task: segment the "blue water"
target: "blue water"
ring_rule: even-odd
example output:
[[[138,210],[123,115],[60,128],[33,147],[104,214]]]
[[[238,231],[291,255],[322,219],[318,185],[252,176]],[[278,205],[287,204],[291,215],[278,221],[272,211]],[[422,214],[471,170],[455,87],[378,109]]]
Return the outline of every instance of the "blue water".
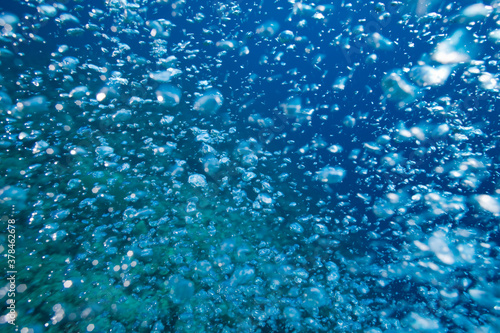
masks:
[[[498,251],[500,203],[498,179],[498,93],[500,89],[497,21],[500,10],[497,2],[449,2],[310,3],[278,0],[257,2],[235,1],[106,1],[60,2],[10,1],[0,4],[0,171],[0,207],[4,232],[0,249],[5,261],[1,331],[9,332],[500,332]],[[15,223],[15,245],[7,237],[12,219]],[[9,282],[10,271],[16,271],[15,288]],[[7,262],[15,248],[15,263]]]

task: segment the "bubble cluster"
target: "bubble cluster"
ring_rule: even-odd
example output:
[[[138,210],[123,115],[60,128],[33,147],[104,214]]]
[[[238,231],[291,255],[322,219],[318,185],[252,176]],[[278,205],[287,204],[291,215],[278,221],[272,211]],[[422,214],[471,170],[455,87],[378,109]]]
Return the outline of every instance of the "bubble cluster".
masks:
[[[0,6],[0,205],[2,222],[16,219],[16,262],[15,315],[18,332],[499,332],[500,328],[499,220],[500,216],[499,150],[500,32],[500,2],[382,1],[378,2],[242,1],[73,1],[13,0]],[[0,331],[11,329],[6,312],[0,314]],[[0,290],[0,300],[9,305],[9,291]],[[0,244],[0,254],[7,258],[9,244]]]

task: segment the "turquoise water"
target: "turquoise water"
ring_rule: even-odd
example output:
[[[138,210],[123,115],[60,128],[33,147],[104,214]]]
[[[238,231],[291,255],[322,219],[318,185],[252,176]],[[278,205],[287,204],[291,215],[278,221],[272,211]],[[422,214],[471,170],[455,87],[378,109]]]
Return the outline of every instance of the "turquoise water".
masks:
[[[500,332],[499,238],[500,190],[498,179],[499,5],[497,1],[440,3],[435,1],[352,2],[244,1],[10,1],[0,4],[0,198],[2,270],[0,331],[12,332]]]

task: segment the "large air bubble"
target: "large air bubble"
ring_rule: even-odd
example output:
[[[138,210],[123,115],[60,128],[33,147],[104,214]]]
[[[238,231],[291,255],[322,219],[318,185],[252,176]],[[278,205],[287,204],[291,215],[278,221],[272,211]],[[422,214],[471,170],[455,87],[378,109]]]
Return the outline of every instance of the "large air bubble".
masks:
[[[211,114],[216,112],[222,107],[224,99],[221,93],[217,90],[212,90],[207,92],[197,97],[193,106],[193,110],[203,113]]]
[[[179,104],[181,99],[182,92],[181,91],[178,87],[168,84],[162,84],[156,91],[157,100],[162,104],[168,107],[173,107]]]

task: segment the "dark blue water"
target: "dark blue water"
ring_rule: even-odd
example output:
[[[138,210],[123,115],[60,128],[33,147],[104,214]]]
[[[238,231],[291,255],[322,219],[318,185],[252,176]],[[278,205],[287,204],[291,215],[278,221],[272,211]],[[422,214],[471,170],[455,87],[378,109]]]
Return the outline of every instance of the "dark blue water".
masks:
[[[29,332],[495,332],[500,330],[498,307],[498,218],[500,211],[498,176],[498,45],[495,36],[499,9],[496,2],[475,5],[472,1],[437,3],[423,1],[364,3],[310,3],[287,1],[238,2],[166,1],[96,1],[53,3],[11,1],[0,4],[0,75],[1,156],[0,205],[7,236],[9,220],[15,219],[15,287],[9,294],[7,257],[1,298],[6,303],[0,322],[3,330]],[[165,104],[156,97],[169,84],[182,92],[174,106]],[[181,74],[161,83],[150,75],[170,69],[181,70]],[[205,112],[198,107],[201,95],[212,99],[217,108]],[[163,19],[170,21],[169,33],[159,39],[157,28]],[[339,179],[324,176],[332,167],[344,173]],[[10,254],[6,235],[0,249],[3,255]],[[450,72],[439,83],[437,69]],[[333,152],[331,145],[341,146],[341,152]],[[286,42],[286,29],[294,35]],[[220,45],[225,41],[233,45],[226,49]],[[192,179],[205,179],[198,186]],[[457,41],[457,31],[466,36]],[[457,53],[463,60],[452,60]]]

